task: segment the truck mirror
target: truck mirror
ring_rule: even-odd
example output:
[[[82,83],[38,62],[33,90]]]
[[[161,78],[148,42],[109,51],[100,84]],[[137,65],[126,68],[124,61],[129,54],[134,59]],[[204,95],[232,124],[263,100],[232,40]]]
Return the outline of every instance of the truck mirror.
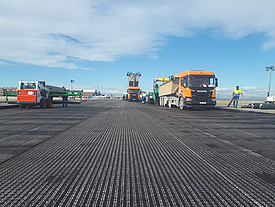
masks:
[[[215,78],[215,87],[218,87],[218,80],[219,79]]]

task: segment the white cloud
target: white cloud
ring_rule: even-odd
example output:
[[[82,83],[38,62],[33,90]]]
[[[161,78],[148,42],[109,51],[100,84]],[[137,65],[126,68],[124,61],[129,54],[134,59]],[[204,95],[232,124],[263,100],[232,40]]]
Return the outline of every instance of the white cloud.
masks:
[[[230,0],[207,0],[195,0],[191,1],[179,0],[163,1],[165,0],[129,1],[119,0],[115,1],[107,0],[42,0],[38,1],[32,0],[1,0],[0,5],[0,59],[8,61],[55,67],[68,68],[72,69],[77,68],[77,60],[100,61],[113,61],[121,56],[138,55],[146,55],[153,58],[157,58],[157,53],[165,43],[165,38],[171,36],[185,37],[195,35],[197,31],[207,29],[212,30],[212,35],[235,39],[240,38],[254,32],[264,33],[268,38],[262,47],[266,50],[275,47],[275,5],[273,0]]]
[[[263,88],[255,87],[257,86],[253,86],[251,87],[242,87],[240,88],[243,94],[244,98],[244,99],[259,100],[265,100],[267,95],[267,89]],[[220,99],[229,99],[232,97],[232,93],[235,88],[233,87],[234,88],[230,87],[232,88],[217,88],[217,98]],[[275,91],[275,88],[271,88],[271,92],[274,91]],[[271,94],[272,96],[272,93]]]
[[[11,64],[0,60],[0,65],[11,65]]]

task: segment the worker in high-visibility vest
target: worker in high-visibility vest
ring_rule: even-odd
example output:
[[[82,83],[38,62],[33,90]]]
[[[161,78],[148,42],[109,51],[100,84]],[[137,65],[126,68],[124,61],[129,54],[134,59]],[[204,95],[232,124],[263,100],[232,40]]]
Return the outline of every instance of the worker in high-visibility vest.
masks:
[[[243,94],[241,90],[240,91],[239,86],[236,86],[236,88],[233,92],[232,94],[233,102],[233,107],[237,108],[238,103],[239,99],[239,97],[241,94],[243,99]]]
[[[64,106],[68,107],[69,106],[65,103],[63,103],[68,101],[68,96],[62,96],[63,105],[61,106],[64,107]],[[68,91],[68,89],[63,86],[62,85],[62,89],[65,91]]]
[[[143,103],[147,102],[146,101],[147,96],[146,92],[144,92],[143,97]]]
[[[157,83],[154,89],[154,100],[156,104],[158,104],[159,94],[159,87]]]

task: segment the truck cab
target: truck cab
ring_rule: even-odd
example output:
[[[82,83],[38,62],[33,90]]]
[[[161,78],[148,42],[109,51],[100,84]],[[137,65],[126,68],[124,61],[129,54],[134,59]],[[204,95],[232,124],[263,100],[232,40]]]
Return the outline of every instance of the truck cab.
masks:
[[[215,106],[216,104],[216,87],[218,86],[218,82],[217,78],[215,78],[214,72],[210,71],[194,71],[190,70],[192,71],[185,71],[181,73],[180,72],[179,83],[179,90],[178,95],[179,93],[180,101],[183,102],[178,104],[182,104],[182,105],[187,107],[194,106]]]
[[[139,101],[140,99],[140,88],[138,87],[129,86],[128,89],[128,99],[126,100],[131,101]]]

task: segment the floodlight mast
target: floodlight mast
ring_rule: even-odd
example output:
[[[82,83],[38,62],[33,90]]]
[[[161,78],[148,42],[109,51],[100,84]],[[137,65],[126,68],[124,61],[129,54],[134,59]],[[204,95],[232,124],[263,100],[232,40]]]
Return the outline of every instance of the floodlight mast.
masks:
[[[73,90],[73,84],[75,80],[71,80],[71,90]]]
[[[265,69],[266,67],[266,71],[270,71],[269,77],[269,81],[268,90],[267,97],[271,96],[270,95],[270,91],[271,79],[271,72],[275,70],[274,67],[275,66],[269,66],[271,67],[266,66]]]

